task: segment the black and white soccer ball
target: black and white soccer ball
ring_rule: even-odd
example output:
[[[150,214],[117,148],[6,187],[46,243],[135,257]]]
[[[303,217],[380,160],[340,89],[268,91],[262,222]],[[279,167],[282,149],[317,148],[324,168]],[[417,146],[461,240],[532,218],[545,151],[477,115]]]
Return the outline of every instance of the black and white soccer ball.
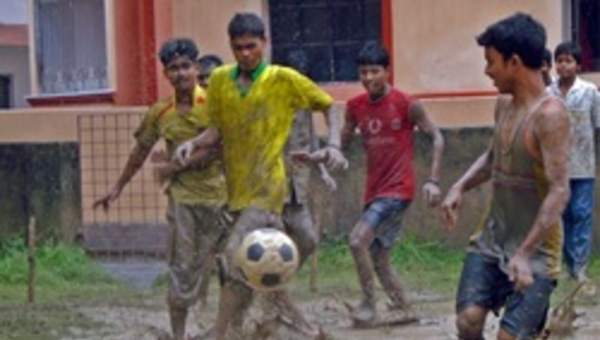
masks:
[[[259,290],[271,290],[277,288],[291,280],[298,268],[299,262],[299,257],[297,247],[291,238],[283,232],[279,230],[270,228],[262,228],[252,231],[246,235],[237,251],[235,258],[236,266],[240,268],[242,274],[247,283],[253,288]]]

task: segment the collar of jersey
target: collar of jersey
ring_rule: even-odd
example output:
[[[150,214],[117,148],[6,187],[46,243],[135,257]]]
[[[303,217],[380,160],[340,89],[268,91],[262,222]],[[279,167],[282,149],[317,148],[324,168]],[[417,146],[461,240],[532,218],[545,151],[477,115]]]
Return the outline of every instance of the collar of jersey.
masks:
[[[254,81],[263,73],[267,66],[266,62],[262,62],[251,72],[250,76],[253,82]],[[238,65],[237,65],[232,69],[231,73],[231,77],[234,81],[235,80],[240,76],[241,71]]]

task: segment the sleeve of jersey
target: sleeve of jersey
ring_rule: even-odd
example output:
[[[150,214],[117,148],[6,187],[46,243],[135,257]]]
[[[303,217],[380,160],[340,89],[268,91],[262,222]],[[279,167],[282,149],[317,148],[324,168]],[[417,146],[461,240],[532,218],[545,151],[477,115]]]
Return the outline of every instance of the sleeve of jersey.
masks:
[[[305,109],[316,111],[324,111],[330,108],[333,103],[332,97],[323,90],[315,83],[305,76],[297,72],[290,70],[289,75],[291,80],[292,88],[297,99],[295,103],[294,102],[296,110]]]
[[[159,108],[153,105],[145,115],[142,121],[134,133],[134,137],[139,144],[146,146],[151,146],[155,144],[158,140],[160,136],[158,125],[158,120],[160,112]]]

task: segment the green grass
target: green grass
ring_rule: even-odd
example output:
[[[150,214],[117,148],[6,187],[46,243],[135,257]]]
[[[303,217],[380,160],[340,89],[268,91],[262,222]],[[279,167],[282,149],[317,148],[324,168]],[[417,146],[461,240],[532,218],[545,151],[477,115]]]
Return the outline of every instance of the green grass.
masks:
[[[402,237],[394,247],[392,253],[391,260],[402,280],[407,284],[409,289],[415,289],[437,293],[448,294],[453,292],[458,281],[464,255],[464,251],[450,248],[439,242],[428,242],[419,240],[414,236],[409,234]],[[325,291],[330,291],[354,293],[358,290],[357,278],[352,257],[346,241],[340,240],[322,242],[318,252],[318,286]],[[310,258],[299,273],[301,285],[308,279],[310,270]]]
[[[103,326],[100,323],[93,321],[72,307],[82,305],[92,305],[100,303],[110,304],[110,301],[134,301],[134,295],[130,289],[115,281],[98,265],[88,258],[82,249],[62,244],[43,244],[36,250],[35,285],[35,304],[27,304],[28,270],[27,249],[21,239],[10,239],[0,243],[0,339],[32,339],[49,340],[60,339],[69,334],[72,327],[80,329],[95,329]]]
[[[84,296],[89,292],[121,290],[123,286],[114,280],[99,266],[90,259],[81,248],[59,244],[46,244],[39,247],[36,252],[36,265],[35,270],[36,292],[41,302],[48,302],[69,296],[73,297]],[[25,301],[27,294],[28,271],[27,250],[22,240],[12,239],[0,243],[0,299],[3,303]]]

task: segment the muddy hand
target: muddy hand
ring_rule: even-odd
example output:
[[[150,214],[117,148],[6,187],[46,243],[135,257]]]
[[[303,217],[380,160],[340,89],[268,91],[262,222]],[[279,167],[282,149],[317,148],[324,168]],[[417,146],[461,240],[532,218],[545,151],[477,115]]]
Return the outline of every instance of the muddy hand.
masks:
[[[441,197],[441,191],[438,185],[434,183],[430,182],[426,182],[428,183],[425,183],[422,190],[425,197],[426,201],[430,207],[434,207],[438,205],[440,201]]]
[[[458,211],[460,207],[462,199],[462,194],[459,188],[452,187],[446,196],[441,206],[442,210],[442,215],[444,224],[444,228],[449,231],[453,231],[456,227],[458,216]]]
[[[522,291],[532,284],[534,280],[529,263],[528,259],[524,256],[517,253],[510,260],[508,265],[509,275],[509,280],[515,283],[515,291]]]
[[[93,209],[97,209],[98,207],[102,206],[103,210],[107,212],[110,207],[110,204],[116,200],[119,196],[121,192],[121,188],[115,187],[107,194],[93,203]]]
[[[190,140],[189,140],[178,146],[175,152],[174,156],[175,160],[181,164],[182,165],[186,165],[189,160],[190,157],[195,148],[194,143]]]
[[[333,170],[337,170],[339,169],[346,170],[348,167],[348,162],[340,150],[335,147],[330,146],[324,149],[327,155],[326,160],[327,167]]]

